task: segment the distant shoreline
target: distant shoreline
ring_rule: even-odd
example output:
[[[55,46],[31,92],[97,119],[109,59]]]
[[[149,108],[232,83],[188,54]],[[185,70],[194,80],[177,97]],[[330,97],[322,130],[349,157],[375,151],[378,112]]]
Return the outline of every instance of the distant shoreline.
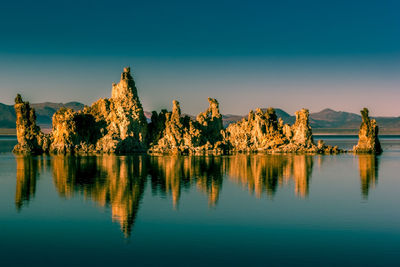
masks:
[[[16,135],[16,130],[15,128],[9,129],[11,128],[0,128],[0,135],[8,136],[11,135]]]

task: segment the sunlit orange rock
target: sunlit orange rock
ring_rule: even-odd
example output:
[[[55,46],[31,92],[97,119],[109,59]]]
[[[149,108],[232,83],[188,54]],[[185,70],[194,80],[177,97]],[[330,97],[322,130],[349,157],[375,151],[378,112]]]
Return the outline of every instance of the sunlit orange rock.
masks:
[[[379,129],[375,119],[370,119],[368,109],[364,108],[361,112],[362,117],[362,121],[359,132],[359,140],[357,145],[352,149],[357,153],[373,153],[378,154],[382,152],[382,150],[378,136]]]
[[[36,114],[34,109],[30,106],[29,102],[24,102],[20,94],[16,95],[14,108],[16,113],[16,128],[18,144],[14,147],[13,151],[14,153],[31,154],[41,154],[47,152],[49,148],[50,143],[49,136],[43,133],[40,128],[36,123]]]

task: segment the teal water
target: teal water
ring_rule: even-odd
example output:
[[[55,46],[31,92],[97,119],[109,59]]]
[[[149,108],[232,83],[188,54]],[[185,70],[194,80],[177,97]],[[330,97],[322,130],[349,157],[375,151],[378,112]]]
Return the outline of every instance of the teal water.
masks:
[[[2,136],[0,140],[0,266],[7,266],[141,266],[145,265],[162,266],[258,265],[265,266],[360,266],[377,266],[398,265],[400,249],[400,137],[386,137],[381,140],[385,152],[379,156],[343,154],[330,156],[292,155],[244,155],[217,157],[131,156],[114,156],[110,155],[85,157],[51,156],[16,156],[9,152],[15,143],[15,138]],[[357,139],[328,137],[327,143],[350,147],[356,143]]]

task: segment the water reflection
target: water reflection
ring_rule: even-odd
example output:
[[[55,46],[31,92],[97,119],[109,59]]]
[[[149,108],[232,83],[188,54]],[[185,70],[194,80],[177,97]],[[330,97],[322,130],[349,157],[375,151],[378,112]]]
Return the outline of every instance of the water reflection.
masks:
[[[168,194],[172,194],[173,205],[175,208],[178,206],[182,188],[187,189],[194,185],[208,196],[208,201],[210,206],[214,206],[217,202],[219,197],[219,193],[222,187],[225,158],[221,157],[190,157],[168,156],[163,156],[157,157],[155,156],[150,158],[150,167],[149,172],[151,179],[153,193]]]
[[[153,195],[170,196],[172,200],[172,207],[178,208],[182,192],[194,188],[208,197],[208,206],[215,206],[218,202],[222,188],[224,176],[228,181],[243,187],[259,199],[264,195],[272,198],[280,187],[287,186],[293,186],[294,194],[301,198],[307,197],[309,193],[310,183],[315,160],[317,166],[321,167],[324,156],[298,155],[240,155],[221,157],[206,157],[152,156],[143,155],[127,156],[101,155],[103,156],[86,156],[16,157],[17,164],[15,204],[18,211],[35,196],[37,178],[46,167],[52,175],[54,185],[60,197],[69,199],[79,195],[94,202],[101,207],[110,207],[112,220],[118,222],[125,236],[130,236],[148,181]],[[376,184],[378,177],[378,158],[371,155],[358,155],[361,181],[361,190],[364,197],[368,196],[369,189]]]
[[[40,173],[46,165],[46,162],[43,157],[21,156],[16,156],[16,182],[15,205],[17,210],[20,211],[25,204],[26,206],[34,196],[36,191],[36,182],[38,177]]]
[[[301,155],[291,156],[250,156],[240,155],[232,157],[208,157],[150,156],[119,156],[109,155],[86,157],[61,155],[46,158],[50,163],[54,185],[60,197],[69,199],[79,194],[103,207],[110,207],[113,221],[118,221],[125,236],[129,236],[135,221],[144,192],[148,176],[153,194],[162,196],[171,195],[173,207],[178,208],[182,190],[189,190],[192,186],[207,196],[209,206],[215,206],[218,201],[223,182],[224,175],[228,175],[230,180],[238,184],[247,185],[250,192],[254,192],[258,198],[265,192],[271,196],[275,193],[279,185],[288,184],[289,180],[293,178],[296,194],[303,197],[307,195],[313,163],[313,157]],[[18,210],[35,195],[36,180],[40,170],[46,161],[31,157],[17,157],[17,167],[16,206]]]
[[[121,157],[109,155],[95,157],[83,157],[55,156],[52,161],[53,173],[53,177],[56,189],[61,196],[68,198],[72,197],[76,193],[83,194],[84,197],[93,200],[101,206],[107,206],[111,207],[112,217],[113,221],[118,221],[125,236],[129,236],[138,211],[140,202],[143,196],[147,177],[146,156],[126,157],[128,156]]]
[[[307,155],[254,155],[250,156],[246,155],[238,155],[229,160],[228,174],[232,181],[247,187],[250,193],[254,193],[257,198],[260,198],[264,192],[271,197],[275,194],[279,186],[288,185],[290,180],[292,179],[294,183],[294,188],[295,194],[301,197],[307,197],[309,190],[309,184],[313,166],[313,156]]]
[[[358,156],[359,162],[359,170],[361,182],[361,192],[363,197],[367,199],[369,192],[370,188],[374,188],[376,185],[378,181],[378,177],[379,161],[378,157],[375,155],[366,154],[364,155],[360,155]]]

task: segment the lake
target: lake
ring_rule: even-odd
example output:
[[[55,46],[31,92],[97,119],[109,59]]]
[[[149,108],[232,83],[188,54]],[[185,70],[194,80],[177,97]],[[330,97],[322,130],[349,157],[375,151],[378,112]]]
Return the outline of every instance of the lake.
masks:
[[[381,136],[381,142],[385,152],[379,156],[346,154],[334,155],[242,155],[211,157],[133,155],[129,156],[16,156],[10,153],[16,142],[15,137],[0,136],[0,266],[103,266],[107,265],[194,266],[230,265],[283,266],[351,266],[358,265],[371,266],[398,265],[400,257],[400,136]],[[355,136],[315,136],[316,140],[323,137],[326,143],[349,149],[358,142]]]

